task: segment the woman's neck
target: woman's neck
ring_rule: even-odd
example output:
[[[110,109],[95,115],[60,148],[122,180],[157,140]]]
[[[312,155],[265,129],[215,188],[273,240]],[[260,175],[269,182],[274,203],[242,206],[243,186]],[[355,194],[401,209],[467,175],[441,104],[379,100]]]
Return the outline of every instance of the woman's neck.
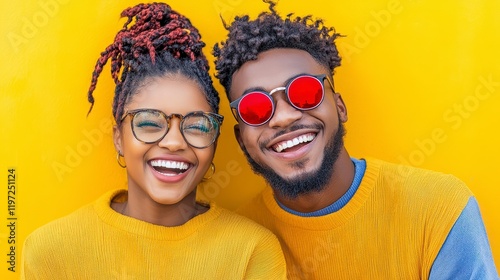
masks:
[[[141,198],[129,192],[128,199],[125,201],[120,203],[116,202],[111,205],[115,211],[123,215],[127,216],[153,224],[170,227],[179,226],[194,218],[194,217],[207,211],[208,207],[200,204],[196,202],[196,191],[194,191],[176,204],[167,205],[158,203],[152,200],[148,197]]]

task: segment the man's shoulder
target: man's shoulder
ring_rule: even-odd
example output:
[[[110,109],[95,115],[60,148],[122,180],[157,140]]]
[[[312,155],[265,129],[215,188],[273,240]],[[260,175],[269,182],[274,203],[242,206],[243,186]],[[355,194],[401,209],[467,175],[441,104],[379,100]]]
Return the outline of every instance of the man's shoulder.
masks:
[[[420,202],[427,205],[432,204],[445,204],[450,205],[454,204],[464,206],[473,195],[471,191],[465,183],[454,175],[407,165],[397,164],[376,160],[367,160],[367,169],[372,164],[379,166],[379,171],[376,186],[377,191],[386,197],[390,195],[395,199],[412,203],[416,203]]]
[[[379,175],[379,180],[389,185],[404,186],[418,186],[421,188],[429,187],[438,191],[449,191],[451,190],[471,194],[469,189],[465,183],[454,175],[428,169],[402,164],[397,164],[375,159],[369,159],[367,162],[367,168],[370,168],[370,165],[374,165],[378,166],[380,170]]]

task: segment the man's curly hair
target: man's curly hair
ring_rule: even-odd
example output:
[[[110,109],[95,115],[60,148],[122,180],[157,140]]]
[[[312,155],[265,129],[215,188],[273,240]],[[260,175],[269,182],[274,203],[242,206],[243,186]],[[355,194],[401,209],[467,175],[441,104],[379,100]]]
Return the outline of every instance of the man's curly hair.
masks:
[[[270,12],[263,12],[254,20],[250,20],[248,15],[242,16],[236,16],[230,26],[225,26],[229,33],[226,41],[214,45],[213,54],[216,58],[215,62],[216,76],[224,88],[229,100],[229,92],[231,85],[232,76],[246,61],[256,60],[259,53],[276,48],[292,48],[306,51],[319,63],[329,70],[331,76],[335,67],[339,66],[341,60],[334,40],[340,36],[333,27],[326,27],[321,19],[314,19],[310,16],[292,18],[293,14],[288,14],[286,18],[281,18],[275,10],[276,2],[269,0],[263,0],[269,7]]]

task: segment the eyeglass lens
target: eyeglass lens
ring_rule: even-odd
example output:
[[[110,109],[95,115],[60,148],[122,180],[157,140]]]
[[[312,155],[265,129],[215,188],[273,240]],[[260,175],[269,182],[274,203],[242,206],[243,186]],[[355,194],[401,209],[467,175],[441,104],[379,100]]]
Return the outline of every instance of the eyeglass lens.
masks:
[[[209,115],[201,112],[194,112],[183,117],[180,124],[180,130],[186,142],[192,146],[200,148],[210,146],[218,135],[219,125],[215,119]],[[165,136],[169,129],[169,120],[166,118],[173,118],[173,116],[167,117],[159,111],[151,110],[143,110],[145,111],[140,111],[135,114],[132,123],[132,127],[135,137],[139,140],[148,143],[153,143],[158,141]]]

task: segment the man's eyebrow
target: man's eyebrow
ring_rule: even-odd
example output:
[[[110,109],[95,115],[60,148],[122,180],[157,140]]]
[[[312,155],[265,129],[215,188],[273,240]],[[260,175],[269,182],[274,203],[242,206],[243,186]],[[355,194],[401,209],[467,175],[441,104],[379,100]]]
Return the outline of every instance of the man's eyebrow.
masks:
[[[243,92],[242,96],[248,94],[248,93],[257,91],[267,93],[269,94],[269,91],[268,91],[262,87],[252,87],[247,89]],[[299,76],[306,75],[312,75],[308,73],[302,73],[294,75],[286,80],[285,81],[281,87],[285,87],[287,85],[295,78]]]
[[[249,93],[257,91],[260,92],[268,93],[264,88],[260,87],[252,87],[247,89],[243,92],[242,96],[243,96]]]

